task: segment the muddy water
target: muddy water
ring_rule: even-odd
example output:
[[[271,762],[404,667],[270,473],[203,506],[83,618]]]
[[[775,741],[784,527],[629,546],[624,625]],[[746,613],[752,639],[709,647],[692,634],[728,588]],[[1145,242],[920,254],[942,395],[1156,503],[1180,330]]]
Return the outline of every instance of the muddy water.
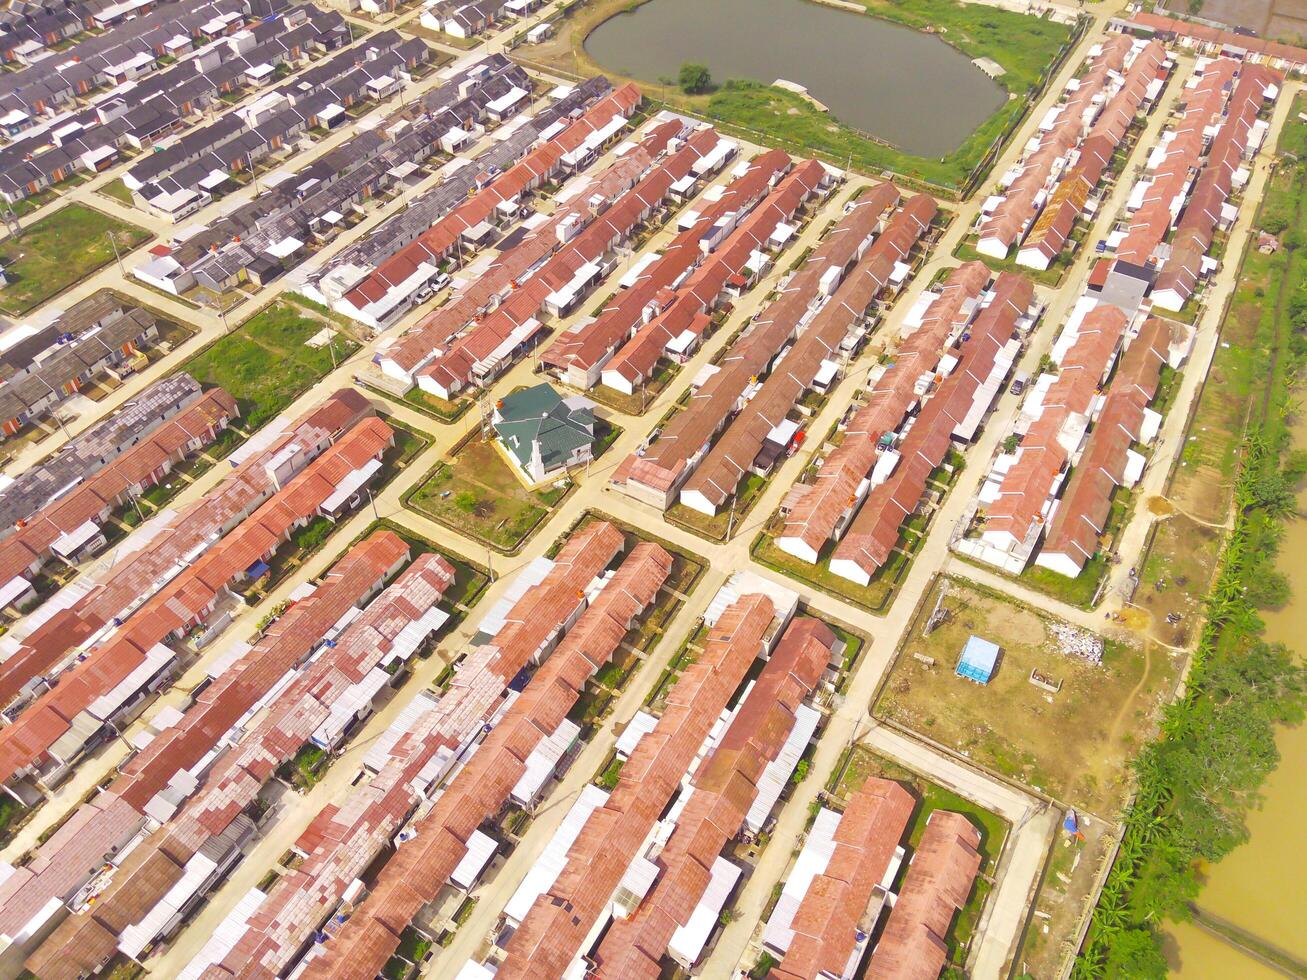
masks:
[[[801,85],[838,119],[913,154],[933,157],[951,152],[1006,101],[1006,91],[974,66],[965,55],[938,38],[862,14],[798,0],[652,0],[631,11],[620,13],[597,27],[585,40],[586,53],[611,71],[650,82],[676,77],[683,62],[707,64],[714,80],[749,79],[768,84],[780,78]]]
[[[1209,870],[1209,879],[1197,902],[1208,912],[1226,919],[1303,961],[1307,960],[1307,847],[1303,843],[1307,810],[1307,725],[1281,730],[1276,740],[1281,756],[1280,765],[1264,786],[1264,806],[1248,815],[1251,840]],[[1174,975],[1189,980],[1230,977],[1242,980],[1268,980],[1284,976],[1252,960],[1190,925],[1171,929],[1171,959]],[[1307,565],[1301,558],[1307,551],[1307,519],[1299,519],[1287,527],[1279,564],[1292,583],[1294,601],[1283,610],[1265,614],[1268,638],[1307,655]],[[1307,447],[1307,423],[1300,423],[1294,437],[1297,446]],[[1307,514],[1307,493],[1299,495],[1299,510]]]

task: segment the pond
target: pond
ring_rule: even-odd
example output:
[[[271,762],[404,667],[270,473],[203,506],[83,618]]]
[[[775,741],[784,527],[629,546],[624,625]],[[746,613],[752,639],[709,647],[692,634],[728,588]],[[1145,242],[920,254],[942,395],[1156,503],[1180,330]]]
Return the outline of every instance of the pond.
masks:
[[[585,40],[586,53],[609,71],[650,82],[676,77],[683,62],[707,64],[714,80],[750,79],[767,83],[782,79],[801,85],[837,119],[912,154],[935,158],[954,151],[982,122],[1005,104],[1006,91],[941,39],[870,16],[801,0],[650,0],[633,11],[620,13],[601,24]]]

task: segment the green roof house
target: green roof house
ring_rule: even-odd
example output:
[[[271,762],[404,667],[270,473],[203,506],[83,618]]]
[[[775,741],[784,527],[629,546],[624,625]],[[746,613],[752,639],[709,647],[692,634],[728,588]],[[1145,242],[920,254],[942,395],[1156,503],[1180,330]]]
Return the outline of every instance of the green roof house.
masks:
[[[564,400],[550,384],[543,383],[511,394],[497,403],[492,423],[500,442],[530,483],[542,482],[572,466],[590,462],[594,437],[593,403],[578,395]]]

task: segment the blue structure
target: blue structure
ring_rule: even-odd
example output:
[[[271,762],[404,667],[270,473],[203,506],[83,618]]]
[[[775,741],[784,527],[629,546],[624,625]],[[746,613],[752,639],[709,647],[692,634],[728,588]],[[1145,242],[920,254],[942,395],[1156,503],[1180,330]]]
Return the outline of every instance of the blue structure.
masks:
[[[963,649],[956,670],[956,675],[983,685],[988,683],[992,677],[998,660],[1000,649],[996,643],[971,635]]]

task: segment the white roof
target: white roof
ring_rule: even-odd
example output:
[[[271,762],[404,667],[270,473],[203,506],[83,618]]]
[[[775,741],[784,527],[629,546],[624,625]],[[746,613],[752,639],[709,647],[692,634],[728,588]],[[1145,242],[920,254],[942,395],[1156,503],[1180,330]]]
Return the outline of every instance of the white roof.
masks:
[[[520,924],[537,898],[553,885],[566,863],[568,852],[593,811],[604,805],[610,794],[592,784],[586,784],[550,840],[504,908],[504,916],[512,925]]]
[[[289,236],[270,246],[266,249],[267,253],[278,259],[290,256],[303,247],[303,242],[296,238]]]
[[[821,712],[805,704],[800,704],[795,713],[795,723],[776,757],[767,765],[758,781],[755,797],[745,818],[745,827],[752,834],[756,834],[762,829],[796,767],[821,718]]]
[[[52,543],[51,548],[55,553],[65,558],[74,553],[100,533],[100,528],[94,521],[88,520],[71,531],[65,531]]]
[[[475,830],[468,839],[465,854],[451,874],[451,882],[458,887],[467,890],[475,885],[481,874],[494,855],[498,845],[496,841],[479,830]]]
[[[764,929],[763,942],[765,947],[783,954],[793,940],[794,933],[791,927],[794,917],[814,878],[824,872],[835,849],[834,835],[842,815],[823,806],[817,815]]]
[[[30,583],[21,576],[16,576],[0,587],[0,608],[5,607],[31,589]]]
[[[511,791],[511,798],[520,805],[525,806],[533,802],[556,770],[558,763],[580,734],[580,726],[565,718],[549,737],[540,741],[530,753],[524,763],[525,771]]]
[[[197,953],[178,975],[178,980],[198,980],[209,966],[220,962],[235,946],[247,931],[249,921],[267,898],[267,894],[258,888],[250,888],[217,927]]]
[[[381,469],[382,464],[380,460],[374,458],[369,460],[361,467],[354,470],[341,480],[334,491],[323,503],[321,509],[328,512],[334,511],[342,506],[360,489],[364,486],[377,471]]]
[[[618,739],[615,746],[617,756],[624,759],[630,756],[643,736],[654,730],[658,720],[656,716],[642,709],[635,714]]]
[[[708,886],[685,925],[678,926],[668,944],[668,953],[681,964],[691,965],[701,956],[708,939],[719,922],[722,910],[731,892],[743,872],[740,867],[718,855],[714,861]]]

